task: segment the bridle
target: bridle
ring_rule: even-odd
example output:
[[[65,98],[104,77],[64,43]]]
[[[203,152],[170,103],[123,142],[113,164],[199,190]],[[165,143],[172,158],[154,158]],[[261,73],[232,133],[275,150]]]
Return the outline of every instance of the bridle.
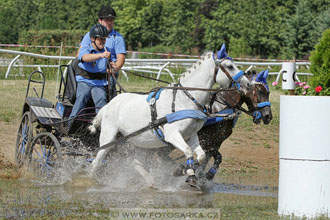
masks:
[[[265,107],[270,107],[271,105],[272,104],[268,101],[263,101],[265,102],[259,102],[257,103],[257,107],[255,111],[253,113],[253,117],[258,120],[261,119],[262,115],[263,114],[259,111]],[[261,85],[267,92],[269,95],[269,91],[263,82],[254,82],[255,85]]]
[[[239,79],[244,75],[244,71],[240,71],[232,77],[228,71],[226,69],[223,64],[220,64],[226,59],[228,59],[228,56],[225,57],[219,60],[215,60],[216,65],[214,74],[213,79],[215,83],[216,81],[216,79],[219,68],[224,72],[230,81],[230,86],[228,87],[236,87],[234,88],[238,89],[240,88]]]
[[[242,90],[240,88],[240,84],[239,82],[241,77],[244,75],[244,71],[240,71],[232,77],[228,71],[226,69],[222,63],[225,59],[228,59],[228,56],[225,57],[219,60],[215,60],[214,58],[216,65],[215,70],[213,78],[214,82],[216,82],[216,79],[219,68],[224,72],[230,81],[230,85],[229,87],[233,88],[233,87],[237,89],[241,94],[242,92]],[[256,111],[254,111],[253,114],[241,107],[238,108],[238,109],[252,116],[257,119],[260,119],[262,115],[260,111],[259,110],[263,108],[268,106],[269,108],[271,105],[272,104],[268,101],[265,102],[257,103]],[[267,91],[269,91],[263,83],[259,82],[255,82],[255,84],[260,84],[264,86]],[[236,106],[235,106],[236,108],[238,107]]]
[[[266,102],[261,102],[257,104],[257,108],[260,109],[261,109],[267,106],[270,107],[271,105],[272,104],[268,101],[264,101]],[[256,82],[253,84],[258,85],[262,85],[264,87],[268,94],[269,94],[269,90],[267,88],[264,83],[260,82]]]

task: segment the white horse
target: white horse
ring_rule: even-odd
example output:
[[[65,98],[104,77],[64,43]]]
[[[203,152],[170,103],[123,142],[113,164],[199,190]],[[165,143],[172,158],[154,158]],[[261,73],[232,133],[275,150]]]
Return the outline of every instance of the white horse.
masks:
[[[115,140],[116,135],[119,131],[124,137],[148,125],[151,121],[151,109],[149,104],[146,100],[149,95],[144,95],[129,93],[122,93],[116,97],[99,111],[89,128],[91,132],[95,132],[97,127],[101,126],[100,143],[101,147]],[[223,88],[227,88],[232,85],[232,77],[239,75],[236,80],[244,87],[250,87],[249,81],[227,56],[224,44],[221,50],[216,54],[209,52],[188,71],[181,76],[180,82],[183,87],[189,87],[205,89],[211,89],[216,82]],[[202,127],[204,123],[204,118],[188,118],[170,123],[166,123],[162,127],[165,142],[169,143],[184,153],[187,159],[187,164],[191,168],[187,170],[188,177],[186,182],[192,185],[196,185],[196,179],[194,167],[193,152],[196,152],[198,164],[205,159],[205,154],[199,143],[197,133]],[[183,90],[177,90],[174,103],[176,111],[185,110],[200,110],[196,103],[204,106],[208,100],[210,92],[198,90],[188,91],[196,101],[192,101]],[[147,148],[160,148],[168,145],[157,137],[152,129],[150,129],[138,135],[128,139],[129,142],[138,147]],[[167,114],[172,113],[172,105],[174,94],[172,89],[165,89],[159,94],[159,98],[156,102],[156,110],[159,119]],[[111,148],[109,147],[99,151],[95,159],[92,163],[92,168],[94,172]],[[224,68],[231,77],[229,77],[223,72]],[[217,65],[221,66],[218,70]]]

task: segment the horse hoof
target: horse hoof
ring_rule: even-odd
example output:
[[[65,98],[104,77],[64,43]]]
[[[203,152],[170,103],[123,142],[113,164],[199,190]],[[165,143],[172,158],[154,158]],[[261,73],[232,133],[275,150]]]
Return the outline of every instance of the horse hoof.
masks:
[[[187,173],[185,173],[186,167],[183,165],[181,165],[177,167],[173,173],[173,176],[177,177],[181,176],[183,176]]]
[[[190,186],[197,187],[197,181],[198,181],[196,176],[195,175],[191,175],[187,177],[189,178],[186,179],[186,184],[187,182]]]
[[[205,174],[206,179],[209,181],[213,180],[214,176],[214,174],[208,172],[208,173]]]

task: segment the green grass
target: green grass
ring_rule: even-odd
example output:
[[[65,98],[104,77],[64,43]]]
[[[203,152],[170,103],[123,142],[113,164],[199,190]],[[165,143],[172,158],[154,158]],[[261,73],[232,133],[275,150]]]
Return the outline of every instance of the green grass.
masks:
[[[0,80],[0,91],[2,95],[2,101],[0,105],[0,120],[3,121],[10,122],[20,118],[22,113],[24,103],[26,95],[27,85],[27,80]],[[46,84],[44,94],[44,98],[45,98],[55,103],[55,89],[56,83],[54,80],[46,81]],[[38,91],[41,89],[40,85],[33,85],[36,89],[36,90],[40,97],[41,92]],[[36,96],[36,95],[33,89],[30,89],[29,96]]]

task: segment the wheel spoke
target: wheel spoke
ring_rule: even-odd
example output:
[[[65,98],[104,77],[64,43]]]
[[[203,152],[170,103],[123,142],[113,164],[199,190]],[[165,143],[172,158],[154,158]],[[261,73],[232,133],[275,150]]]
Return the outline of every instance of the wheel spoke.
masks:
[[[19,146],[21,146],[19,150],[20,153],[24,153],[25,151],[25,143],[24,142]]]
[[[43,158],[46,158],[47,152],[46,146],[47,140],[46,138],[48,137],[44,136],[42,142],[41,140],[42,146],[42,152]]]
[[[45,165],[45,167],[46,169],[51,170],[52,168],[52,166],[51,168],[47,162]]]
[[[52,147],[51,146],[53,145],[50,145],[48,151],[47,149],[48,153],[47,151],[47,157],[46,155],[47,159],[51,156],[52,151]]]
[[[51,149],[53,150],[49,149],[49,153],[47,157],[47,160],[49,158],[53,158],[54,155],[56,155],[56,149]]]
[[[22,135],[23,133],[25,137],[28,133],[29,129],[29,127],[28,120],[25,120],[24,123],[22,130]]]
[[[42,160],[37,158],[36,158],[32,161],[34,161],[41,164],[42,162]]]
[[[34,140],[31,147],[32,149],[32,155],[30,155],[30,161],[35,169],[36,173],[37,172],[44,177],[53,175],[55,171],[57,162],[61,158],[59,150],[60,145],[56,138],[53,134],[46,132],[41,132],[35,136]]]
[[[55,163],[55,162],[49,160],[48,159],[47,164],[52,165],[56,164]]]
[[[30,116],[30,112],[28,111],[23,114],[17,136],[16,140],[15,155],[16,162],[19,166],[23,165],[23,160],[27,154],[30,149],[30,145],[32,140],[32,130]]]
[[[37,150],[34,150],[34,151],[38,157],[38,158],[42,159],[42,157]]]

